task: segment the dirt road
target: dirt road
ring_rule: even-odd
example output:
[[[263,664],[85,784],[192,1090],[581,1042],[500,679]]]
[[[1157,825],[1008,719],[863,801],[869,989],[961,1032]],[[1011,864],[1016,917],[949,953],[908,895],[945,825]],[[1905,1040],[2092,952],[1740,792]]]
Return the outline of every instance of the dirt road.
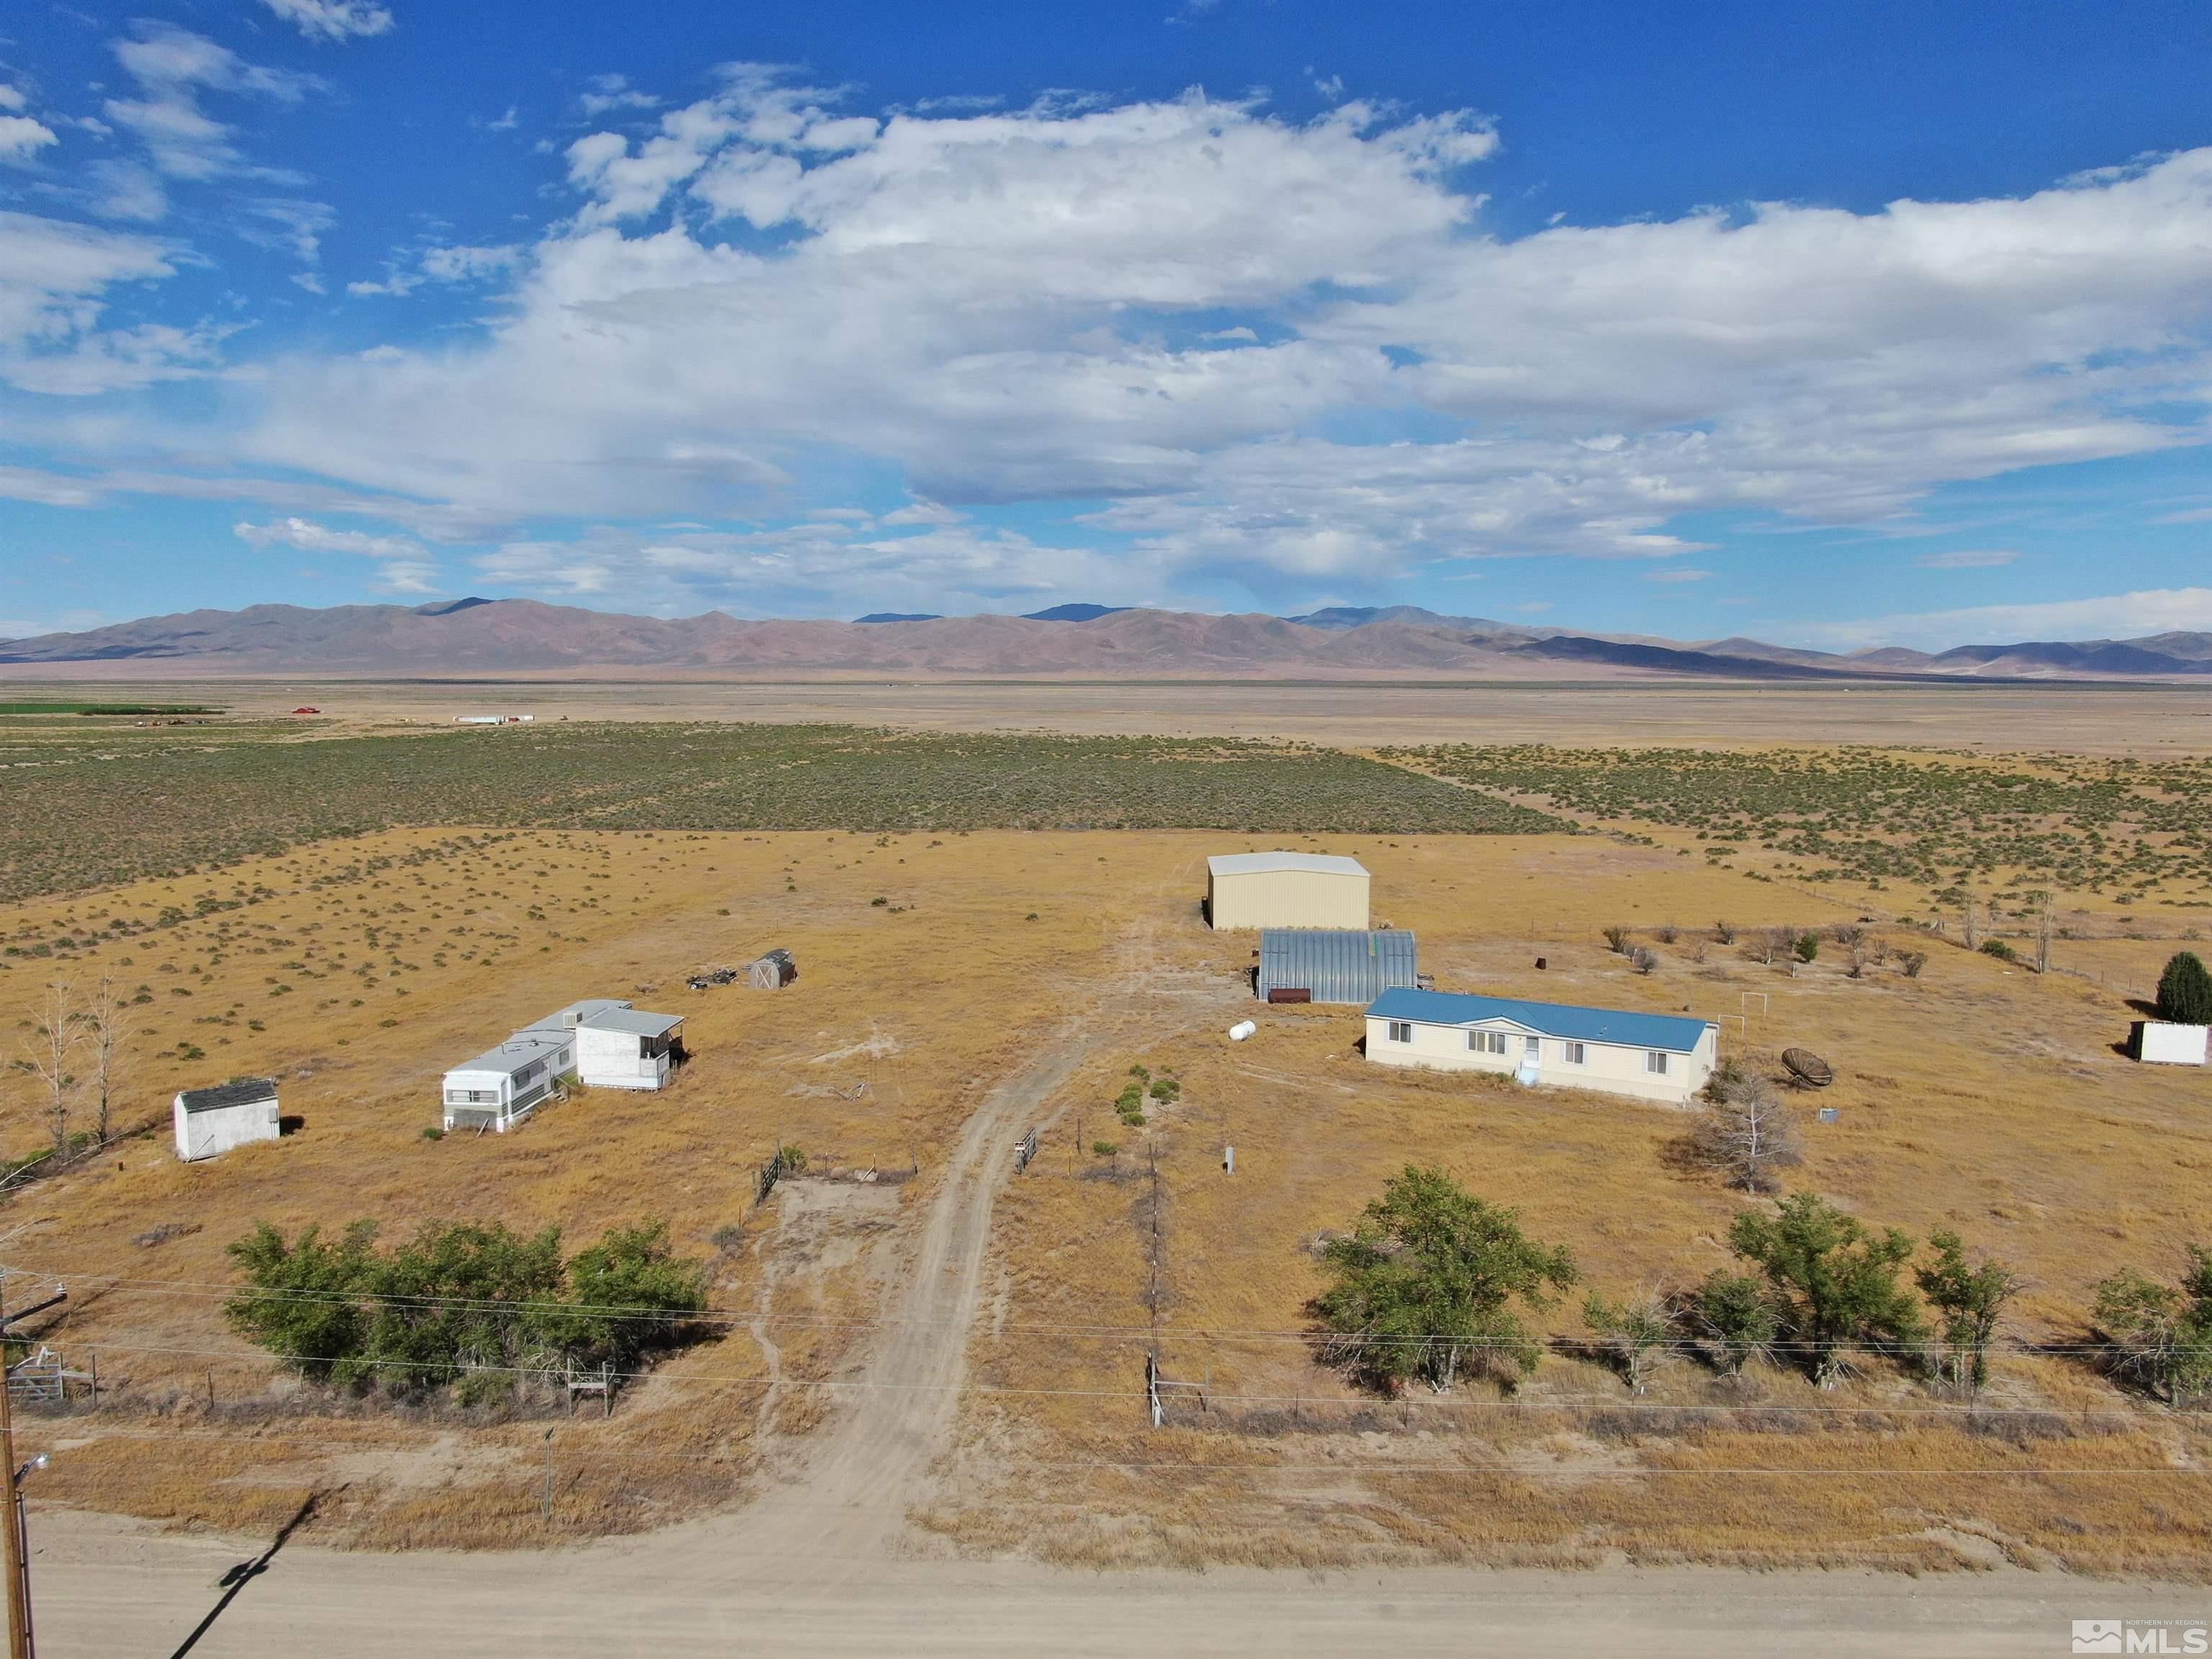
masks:
[[[1692,1570],[1571,1573],[1429,1570],[1316,1576],[1254,1572],[1076,1574],[1016,1564],[819,1558],[810,1570],[730,1553],[710,1583],[694,1570],[708,1533],[693,1537],[531,1556],[385,1556],[287,1549],[245,1587],[192,1650],[195,1659],[532,1656],[900,1655],[1468,1654],[1944,1656],[2067,1654],[2073,1619],[2202,1619],[2212,1613],[2212,1590],[2090,1583],[2011,1570],[1921,1581],[1854,1572],[1740,1574]],[[223,1594],[216,1581],[264,1541],[167,1538],[88,1517],[39,1516],[39,1634],[46,1659],[173,1654]]]

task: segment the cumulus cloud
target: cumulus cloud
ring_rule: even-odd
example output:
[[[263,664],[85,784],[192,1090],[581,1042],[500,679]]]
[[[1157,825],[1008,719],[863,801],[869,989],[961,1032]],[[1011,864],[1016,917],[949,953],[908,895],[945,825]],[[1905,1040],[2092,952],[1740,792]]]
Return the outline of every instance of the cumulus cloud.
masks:
[[[1410,119],[1355,103],[1302,125],[1224,100],[854,117],[833,92],[740,65],[714,95],[661,113],[647,133],[591,132],[566,153],[578,210],[515,261],[507,307],[474,345],[275,364],[249,452],[260,461],[495,514],[755,516],[784,504],[815,451],[859,453],[899,468],[918,496],[957,509],[1036,499],[1100,501],[1090,521],[1143,566],[1252,581],[1382,574],[1446,560],[1533,552],[1663,558],[1697,550],[1666,527],[1677,515],[1741,508],[1839,524],[1891,520],[1943,483],[2202,441],[2212,289],[2212,151],[2190,152],[2014,199],[1893,205],[1866,215],[1790,205],[1503,240],[1487,234],[1460,173],[1496,145],[1489,124],[1466,112]],[[1361,414],[1413,409],[1429,423],[1419,441],[1359,437]],[[356,291],[404,292],[459,250]]]
[[[371,0],[263,0],[263,3],[281,19],[293,24],[307,39],[331,42],[382,34],[392,28],[394,18],[386,7]]]
[[[0,163],[19,166],[27,165],[35,159],[40,150],[58,142],[52,131],[37,119],[19,114],[0,115]]]
[[[429,593],[436,592],[437,562],[428,549],[412,538],[335,529],[301,517],[290,517],[263,525],[242,521],[234,526],[234,534],[256,550],[280,545],[311,554],[337,553],[371,559],[379,566],[379,584],[387,591],[400,593]]]
[[[1331,589],[1487,556],[1559,554],[1654,562],[1653,580],[1692,581],[1685,518],[1741,511],[1826,524],[1893,524],[1946,483],[2204,441],[2212,352],[2212,149],[2152,159],[2014,198],[1893,204],[1865,214],[1787,204],[1504,239],[1486,228],[1476,182],[1498,133],[1472,112],[1419,116],[1357,102],[1294,123],[1246,100],[1048,100],[1012,111],[953,100],[868,115],[838,92],[760,65],[735,65],[706,97],[666,109],[619,80],[593,82],[581,106],[607,119],[564,150],[570,210],[526,246],[410,248],[351,293],[389,297],[450,283],[489,291],[477,332],[349,355],[303,352],[257,363],[225,460],[270,478],[269,501],[388,501],[393,523],[495,526],[495,574],[590,592],[840,594],[939,611],[968,593],[991,608],[1029,580],[1149,595],[1194,588]],[[198,37],[143,25],[125,63],[163,121],[113,112],[153,146],[143,183],[244,164],[204,98],[301,94]],[[902,480],[915,504],[874,521],[817,520],[809,529],[569,533],[559,523],[776,523],[805,517],[817,481],[859,468]],[[1079,502],[1080,520],[1030,541],[989,528],[994,507]],[[321,226],[266,215],[258,232],[308,257]],[[1994,554],[1931,555],[1934,568],[1980,568]]]

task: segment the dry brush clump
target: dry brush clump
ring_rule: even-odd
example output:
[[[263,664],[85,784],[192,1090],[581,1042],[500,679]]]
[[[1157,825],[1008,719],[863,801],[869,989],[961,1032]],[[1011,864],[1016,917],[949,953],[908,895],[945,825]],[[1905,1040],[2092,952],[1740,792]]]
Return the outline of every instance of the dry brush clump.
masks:
[[[1802,1137],[1792,1110],[1770,1079],[1729,1061],[1717,1070],[1705,1091],[1705,1103],[1687,1142],[1690,1156],[1699,1164],[1722,1176],[1729,1185],[1751,1194],[1768,1194],[1781,1190],[1781,1171],[1803,1163]]]

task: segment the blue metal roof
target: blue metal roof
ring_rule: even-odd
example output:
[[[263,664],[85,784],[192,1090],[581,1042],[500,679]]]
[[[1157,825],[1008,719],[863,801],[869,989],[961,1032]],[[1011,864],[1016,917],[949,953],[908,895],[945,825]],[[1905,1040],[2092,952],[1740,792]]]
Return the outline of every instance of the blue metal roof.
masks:
[[[1693,1051],[1712,1023],[1689,1018],[1634,1012],[1479,995],[1394,988],[1384,991],[1368,1010],[1370,1017],[1442,1025],[1464,1026],[1501,1018],[1540,1034],[1557,1038],[1688,1054]]]
[[[1263,929],[1255,992],[1263,1000],[1273,988],[1307,989],[1316,1003],[1364,1004],[1395,987],[1413,987],[1418,968],[1416,935],[1406,930],[1339,930]]]

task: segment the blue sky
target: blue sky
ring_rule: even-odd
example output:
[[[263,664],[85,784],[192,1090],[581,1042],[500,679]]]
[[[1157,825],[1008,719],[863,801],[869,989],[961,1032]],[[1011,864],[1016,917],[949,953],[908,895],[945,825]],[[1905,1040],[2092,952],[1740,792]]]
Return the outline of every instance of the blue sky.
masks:
[[[158,0],[114,9],[23,3],[0,21],[0,636],[198,607],[515,594],[652,614],[1023,611],[1070,599],[1274,612],[1359,602],[1692,639],[1740,634],[1839,647],[2212,628],[2212,477],[2205,450],[2212,355],[2212,10],[2200,5],[1742,7],[1203,5],[429,6],[410,0]]]

